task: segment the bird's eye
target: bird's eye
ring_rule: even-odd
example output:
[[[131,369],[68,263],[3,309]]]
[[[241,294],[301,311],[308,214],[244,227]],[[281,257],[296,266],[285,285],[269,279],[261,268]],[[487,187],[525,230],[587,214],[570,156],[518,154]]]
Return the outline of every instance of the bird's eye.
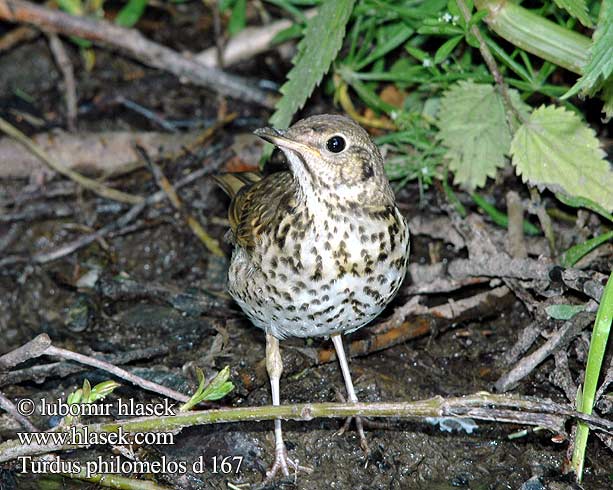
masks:
[[[341,136],[337,135],[330,138],[326,143],[326,147],[330,152],[335,153],[340,153],[345,149],[346,145],[345,139]]]

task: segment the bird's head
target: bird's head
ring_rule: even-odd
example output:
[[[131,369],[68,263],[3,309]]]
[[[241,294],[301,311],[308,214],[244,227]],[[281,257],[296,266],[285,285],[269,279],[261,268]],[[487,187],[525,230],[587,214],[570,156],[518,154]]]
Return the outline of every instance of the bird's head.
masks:
[[[303,194],[308,198],[354,202],[363,206],[388,204],[394,197],[384,170],[382,157],[377,147],[363,128],[351,119],[337,115],[317,115],[298,121],[287,130],[282,131],[271,128],[256,129],[255,134],[280,148],[286,156],[291,170],[297,180]]]

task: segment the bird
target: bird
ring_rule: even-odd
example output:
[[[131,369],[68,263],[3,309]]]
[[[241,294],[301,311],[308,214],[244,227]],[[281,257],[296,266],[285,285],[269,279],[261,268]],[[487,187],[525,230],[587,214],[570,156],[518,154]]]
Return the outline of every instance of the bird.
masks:
[[[230,173],[215,176],[217,183],[231,198],[228,214],[230,225],[229,241],[234,245],[228,272],[228,291],[254,325],[264,331],[266,338],[266,367],[270,380],[273,405],[280,405],[280,379],[283,368],[278,342],[288,337],[330,337],[335,348],[350,403],[358,403],[343,346],[342,335],[355,331],[375,319],[393,299],[405,278],[410,248],[409,229],[405,218],[397,207],[394,194],[384,170],[384,161],[377,146],[359,124],[342,115],[322,114],[300,120],[284,131],[268,127],[255,130],[254,134],[277,147],[285,154],[289,169],[264,176],[254,172]],[[275,459],[266,479],[272,479],[280,471],[287,477],[290,469],[310,471],[288,457],[279,420],[274,421]],[[368,451],[362,420],[354,417],[363,448]]]

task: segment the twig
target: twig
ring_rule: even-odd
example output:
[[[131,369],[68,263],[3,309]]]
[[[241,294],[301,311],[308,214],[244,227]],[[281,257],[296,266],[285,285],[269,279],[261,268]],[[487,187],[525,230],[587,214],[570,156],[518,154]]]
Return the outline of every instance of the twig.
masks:
[[[140,480],[115,474],[92,474],[88,477],[85,469],[80,469],[78,473],[59,473],[66,478],[67,478],[91,482],[97,484],[97,487],[102,487],[126,490],[171,490],[169,487],[160,485],[150,480]]]
[[[37,365],[27,368],[10,371],[6,373],[0,373],[0,387],[10,385],[17,384],[26,381],[33,381],[39,384],[47,379],[57,377],[62,378],[78,372],[86,371],[89,368],[69,362],[57,362]],[[136,349],[125,352],[120,352],[110,355],[95,354],[106,361],[115,365],[125,364],[137,360],[147,359],[168,353],[168,348],[162,345],[140,349]]]
[[[52,169],[76,182],[83,187],[90,190],[103,197],[114,200],[131,204],[143,203],[143,198],[122,192],[108,187],[92,179],[86,177],[73,170],[68,168],[62,163],[52,158],[38,145],[15,127],[0,117],[0,130],[15,139],[24,146]],[[0,0],[0,15],[2,6],[2,0]]]
[[[524,123],[525,119],[514,105],[509,95],[507,86],[495,60],[486,43],[477,25],[473,25],[470,30],[477,40],[479,44],[479,50],[495,81],[499,91],[502,96],[508,115],[511,114],[515,117],[517,121]],[[470,23],[471,14],[464,0],[457,0],[457,4],[466,23]],[[510,128],[514,128],[514,124],[510,124]],[[509,120],[512,118],[506,116]]]
[[[76,131],[77,107],[77,103],[76,86],[73,66],[63,45],[57,34],[51,33],[47,33],[50,49],[61,72],[64,78],[65,89],[67,126],[70,131]]]
[[[16,45],[23,42],[35,39],[40,35],[40,32],[35,29],[26,26],[22,26],[14,29],[9,32],[0,38],[0,52],[7,51],[14,47]]]
[[[510,365],[516,362],[520,357],[523,354],[529,350],[541,333],[541,329],[533,323],[531,323],[523,329],[514,345],[504,355],[505,364]]]
[[[234,36],[223,46],[216,42],[216,46],[205,50],[197,54],[194,58],[197,62],[209,67],[222,66],[219,60],[220,56],[224,66],[232,65],[240,61],[250,59],[256,55],[273,48],[272,41],[277,34],[292,25],[292,21],[286,19],[282,19],[262,26],[254,27],[247,27],[235,36]],[[316,14],[317,9],[310,9],[303,13],[308,20]],[[215,39],[218,40],[217,32],[215,32]],[[214,17],[214,23],[218,19]]]
[[[7,398],[0,391],[0,408],[4,410],[11,415],[14,419],[18,421],[20,425],[29,431],[34,432],[38,431],[37,427],[32,424],[27,418],[20,413],[15,405]]]
[[[217,240],[210,236],[202,226],[184,207],[176,191],[159,166],[150,159],[144,149],[137,147],[137,151],[141,154],[141,158],[145,161],[154,177],[157,184],[166,195],[172,205],[182,216],[185,221],[192,231],[212,254],[221,257],[225,256]]]
[[[553,228],[553,224],[551,218],[547,212],[545,207],[542,202],[541,197],[536,187],[530,186],[530,193],[532,201],[532,207],[538,218],[547,240],[552,258],[556,256],[556,251],[555,236]]]
[[[123,28],[106,21],[74,16],[55,10],[47,8],[22,0],[0,0],[0,18],[10,22],[21,22],[34,25],[46,31],[76,36],[90,40],[97,44],[106,45],[123,52],[149,66],[171,72],[180,78],[213,90],[222,95],[226,95],[237,99],[256,103],[270,109],[274,108],[275,97],[247,83],[241,78],[214,68],[206,67],[193,60],[170,49],[147,39],[136,30]]]
[[[426,417],[469,417],[484,420],[545,427],[555,432],[563,433],[565,420],[574,418],[584,421],[594,429],[613,434],[613,421],[576,412],[566,407],[547,400],[524,398],[480,392],[472,395],[448,398],[438,397],[412,402],[343,403],[326,403],[252,407],[228,408],[189,412],[171,416],[123,420],[86,426],[89,433],[118,432],[120,428],[126,433],[171,431],[175,432],[187,427],[206,424],[252,421],[272,420],[277,418],[308,421],[317,418],[344,418],[357,415],[378,418],[399,418],[422,419]],[[22,456],[32,456],[55,451],[76,449],[87,445],[52,443],[46,445],[24,444],[14,439],[0,444],[0,463],[10,461]]]
[[[507,287],[503,286],[470,297],[429,308],[414,304],[413,300],[398,309],[389,320],[378,323],[368,329],[369,334],[363,339],[356,339],[349,344],[348,355],[352,357],[365,355],[391,347],[435,330],[440,331],[447,325],[451,323],[457,324],[471,318],[484,317],[498,311],[512,300],[512,295]],[[316,357],[319,363],[331,362],[336,358],[334,348],[318,350]],[[411,314],[410,320],[405,319]],[[300,350],[306,353],[305,348]]]
[[[0,358],[1,366],[9,367],[25,361],[26,360],[44,355],[58,357],[101,369],[117,376],[145,389],[182,402],[189,400],[188,396],[182,394],[158,384],[134,375],[108,362],[101,360],[65,349],[53,346],[49,337],[47,334],[40,334],[36,338],[11,352],[4,355]]]
[[[506,195],[507,211],[509,221],[508,225],[507,244],[507,252],[513,257],[523,259],[528,257],[527,249],[524,238],[523,225],[523,207],[521,201],[517,192],[513,191],[509,191]]]
[[[11,368],[25,361],[36,358],[44,354],[47,349],[51,344],[51,340],[47,334],[41,334],[36,337],[22,346],[10,352],[5,354],[0,357],[0,372]]]
[[[68,360],[72,360],[87,365],[101,369],[144,389],[150,391],[154,392],[172,399],[185,402],[191,398],[176,391],[132,374],[127,371],[105,361],[99,360],[92,357],[76,353],[69,350],[50,345],[44,353],[46,355],[58,357]]]
[[[566,322],[539,348],[524,358],[510,371],[501,377],[495,384],[497,391],[504,392],[509,390],[516,386],[518,382],[529,374],[542,362],[549,356],[567,345],[586,328],[594,322],[594,313],[582,312]]]
[[[118,219],[93,233],[84,236],[50,251],[38,253],[29,257],[13,256],[8,256],[0,259],[0,268],[18,263],[27,262],[42,264],[50,262],[66,256],[115,231],[125,226],[138,217],[145,207],[159,202],[167,197],[163,191],[159,191],[145,198],[144,201],[135,205]],[[201,177],[215,171],[216,165],[201,168],[191,173],[175,184],[176,189],[177,188],[187,185]],[[223,161],[228,152],[223,152],[216,161]]]

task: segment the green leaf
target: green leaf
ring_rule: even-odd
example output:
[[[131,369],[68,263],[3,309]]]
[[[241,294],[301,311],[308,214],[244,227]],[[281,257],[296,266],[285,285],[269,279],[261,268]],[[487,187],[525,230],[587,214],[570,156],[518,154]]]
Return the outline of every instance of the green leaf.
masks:
[[[148,3],[148,0],[129,0],[127,4],[121,9],[115,19],[115,24],[128,28],[134,26],[142,16]]]
[[[598,24],[593,36],[593,41],[589,51],[589,56],[587,64],[582,71],[582,76],[572,88],[565,94],[563,98],[567,98],[574,95],[580,91],[588,95],[592,95],[603,87],[607,80],[609,80],[613,72],[613,0],[602,0]]]
[[[551,305],[545,308],[545,310],[549,317],[558,320],[569,320],[577,314],[585,310],[585,305],[558,304],[554,305]]]
[[[446,41],[444,44],[439,47],[435,54],[434,59],[434,63],[438,64],[445,60],[451,53],[463,38],[463,36],[455,36]]]
[[[228,25],[228,31],[231,36],[236,34],[245,28],[246,24],[246,15],[247,5],[246,0],[237,0],[232,9],[232,11]]]
[[[187,411],[202,401],[212,401],[217,400],[227,395],[234,387],[232,382],[228,381],[230,373],[229,366],[225,366],[222,370],[218,372],[214,379],[209,382],[208,385],[205,385],[205,378],[201,369],[197,368],[196,372],[199,380],[199,387],[191,398],[184,404],[180,408],[181,411]]]
[[[478,84],[471,81],[462,81],[450,88],[443,96],[438,118],[439,133],[438,137],[448,149],[447,158],[454,175],[454,183],[460,184],[469,189],[484,186],[487,177],[494,177],[497,170],[505,164],[505,156],[508,152],[511,140],[511,132],[509,128],[503,100],[494,86],[487,84]],[[527,110],[519,98],[519,94],[513,90],[509,90],[516,107],[523,111]]]
[[[500,211],[481,196],[475,193],[471,193],[471,197],[475,203],[487,213],[494,223],[502,227],[507,228],[509,222],[507,214]],[[525,234],[533,236],[541,234],[540,228],[538,228],[529,221],[524,218],[522,225],[523,230]]]
[[[591,414],[595,401],[595,396],[599,378],[604,377],[603,363],[613,319],[613,272],[609,277],[600,301],[591,337],[582,392],[580,394],[581,398],[577,404],[577,409],[583,413]],[[582,476],[585,452],[589,431],[589,427],[583,422],[578,422],[574,445],[574,450],[571,465],[579,482]]]
[[[407,40],[414,32],[414,30],[403,22],[399,22],[397,23],[385,26],[379,28],[377,34],[381,36],[381,39],[374,50],[365,58],[355,65],[355,71],[358,71],[386,54],[399,46]]]
[[[60,9],[72,15],[80,16],[84,14],[84,9],[81,0],[58,0],[58,4]]]
[[[556,198],[565,204],[574,208],[584,207],[598,214],[608,220],[613,222],[613,215],[601,206],[595,202],[587,198],[566,196],[565,194],[555,193]]]
[[[327,72],[341,47],[345,33],[345,28],[354,6],[355,0],[324,0],[315,17],[308,21],[305,36],[299,44],[297,53],[293,61],[294,66],[287,75],[288,80],[280,89],[282,96],[276,106],[276,110],[270,119],[270,123],[279,129],[287,128],[293,116],[303,105]]]
[[[565,10],[573,17],[578,19],[584,26],[588,27],[592,27],[593,24],[588,12],[588,9],[585,0],[555,0],[556,5],[560,8]]]
[[[596,248],[608,241],[613,239],[613,231],[610,231],[573,246],[564,252],[560,257],[560,262],[563,267],[572,267],[583,257]]]
[[[302,35],[304,27],[300,24],[292,24],[291,26],[277,33],[270,42],[270,45],[277,45],[285,42],[299,37]]]
[[[512,160],[518,174],[522,176],[523,181],[541,187],[546,187],[555,192],[561,191],[570,196],[583,197],[593,200],[607,210],[613,209],[613,173],[608,162],[604,159],[605,153],[601,148],[593,130],[586,125],[576,114],[561,107],[543,106],[534,111],[529,118],[517,131],[511,143]]]

